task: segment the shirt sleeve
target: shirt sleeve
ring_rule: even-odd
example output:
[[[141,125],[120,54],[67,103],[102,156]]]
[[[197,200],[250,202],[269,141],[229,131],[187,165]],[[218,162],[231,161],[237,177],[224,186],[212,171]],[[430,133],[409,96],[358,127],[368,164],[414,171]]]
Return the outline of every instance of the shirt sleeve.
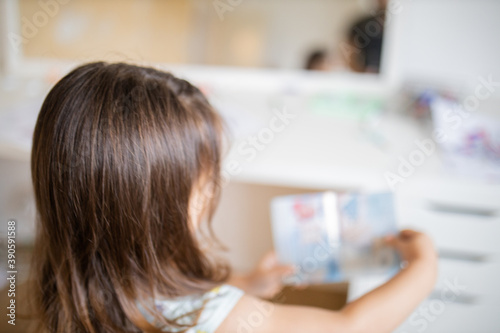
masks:
[[[220,325],[226,318],[244,294],[243,291],[235,287],[228,285],[223,285],[213,289],[206,294],[206,302],[194,331],[197,333],[214,333]]]

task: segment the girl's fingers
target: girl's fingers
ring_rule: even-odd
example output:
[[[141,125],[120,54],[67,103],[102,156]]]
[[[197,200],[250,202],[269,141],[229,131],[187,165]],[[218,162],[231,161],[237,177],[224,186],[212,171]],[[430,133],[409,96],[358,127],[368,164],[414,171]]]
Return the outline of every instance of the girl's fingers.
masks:
[[[282,265],[275,267],[273,270],[274,273],[280,276],[285,276],[293,274],[295,271],[295,267],[293,266],[285,266]]]
[[[279,264],[277,256],[275,252],[273,251],[269,251],[271,252],[266,253],[259,263],[259,267],[264,270],[273,268]]]
[[[395,235],[389,235],[384,238],[385,243],[391,246],[396,247],[401,244],[400,243],[405,241],[413,237],[419,233],[416,231],[408,229],[404,229],[399,232],[399,234]]]
[[[401,230],[399,236],[402,238],[410,238],[420,233],[417,232],[417,231],[409,229],[403,229],[405,230]]]
[[[399,249],[400,249],[403,244],[401,244],[405,241],[400,237],[392,235],[388,235],[390,236],[386,236],[384,239],[385,244],[398,250]]]

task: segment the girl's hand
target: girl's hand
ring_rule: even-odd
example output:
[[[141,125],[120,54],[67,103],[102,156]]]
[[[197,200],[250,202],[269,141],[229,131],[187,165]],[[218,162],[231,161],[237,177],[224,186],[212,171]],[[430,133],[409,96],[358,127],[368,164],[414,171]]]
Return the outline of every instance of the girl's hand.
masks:
[[[283,287],[283,278],[294,273],[294,266],[285,266],[280,264],[274,251],[271,251],[264,256],[260,261],[255,270],[244,276],[234,276],[230,279],[229,283],[243,290],[249,294],[262,298],[268,299],[271,298],[281,291]]]
[[[415,262],[424,262],[435,267],[437,264],[437,253],[430,237],[425,234],[411,230],[402,230],[398,235],[386,237],[386,243],[389,245],[394,247],[400,254],[403,260],[408,262],[408,264]]]

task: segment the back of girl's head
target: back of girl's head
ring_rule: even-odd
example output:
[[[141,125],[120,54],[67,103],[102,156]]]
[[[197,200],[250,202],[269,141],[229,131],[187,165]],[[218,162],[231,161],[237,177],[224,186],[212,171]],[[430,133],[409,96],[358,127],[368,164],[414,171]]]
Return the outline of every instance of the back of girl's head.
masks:
[[[34,265],[34,299],[43,331],[58,332],[131,332],[148,331],[152,328],[141,314],[139,303],[159,295],[170,297],[205,291],[224,281],[228,271],[204,256],[192,232],[194,221],[190,220],[190,198],[202,180],[211,190],[206,206],[210,218],[218,198],[220,179],[221,121],[200,91],[189,83],[158,70],[119,63],[109,64],[100,62],[88,64],[75,69],[56,84],[45,99],[38,118],[34,134],[31,164],[37,211],[37,234]],[[157,317],[159,323],[174,324]]]

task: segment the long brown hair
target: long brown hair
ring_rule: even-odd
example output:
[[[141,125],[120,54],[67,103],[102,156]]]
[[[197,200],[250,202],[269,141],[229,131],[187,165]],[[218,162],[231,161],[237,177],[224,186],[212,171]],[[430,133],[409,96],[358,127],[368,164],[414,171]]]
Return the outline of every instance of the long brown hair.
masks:
[[[156,327],[173,327],[177,323],[163,318],[148,301],[158,296],[171,297],[204,292],[225,281],[228,274],[227,267],[203,254],[199,240],[193,233],[190,217],[190,199],[201,178],[211,185],[207,212],[210,220],[216,205],[220,188],[220,170],[222,121],[199,90],[189,83],[159,70],[120,63],[112,64],[98,62],[80,66],[61,79],[52,89],[43,103],[34,132],[31,166],[37,212],[37,234],[33,267],[33,296],[40,324],[37,331],[52,332],[148,332],[155,330],[139,310],[146,309],[154,319]]]

